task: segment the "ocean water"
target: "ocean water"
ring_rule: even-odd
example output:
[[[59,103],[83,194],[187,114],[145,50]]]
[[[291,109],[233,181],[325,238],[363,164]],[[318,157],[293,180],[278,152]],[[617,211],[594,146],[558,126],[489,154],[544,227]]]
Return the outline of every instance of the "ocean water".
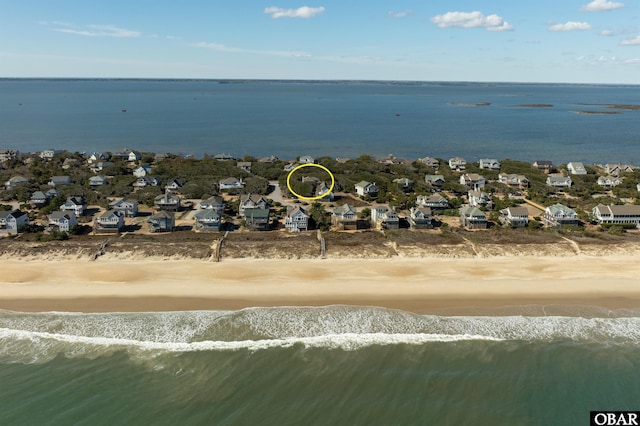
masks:
[[[0,80],[0,148],[12,148],[27,152],[51,148],[91,152],[130,148],[146,151],[182,153],[195,155],[229,153],[237,157],[276,155],[285,159],[304,154],[354,157],[364,153],[379,156],[391,154],[412,159],[427,156],[449,157],[462,156],[471,161],[489,157],[527,160],[550,159],[557,163],[580,161],[587,163],[630,162],[640,165],[640,111],[604,108],[608,104],[640,104],[640,86],[457,83],[325,82],[149,80],[9,80]],[[615,112],[619,114],[578,114],[574,111]],[[522,107],[531,104],[551,104],[546,108]],[[491,103],[487,106],[469,106],[477,103]]]
[[[637,312],[594,310],[587,316],[437,316],[366,307],[332,306],[319,308],[254,308],[238,311],[84,314],[56,313],[19,313],[0,310],[0,424],[110,425],[114,424],[333,425],[416,425],[435,424],[516,425],[567,425],[588,424],[589,410],[638,410],[640,390],[640,319]]]

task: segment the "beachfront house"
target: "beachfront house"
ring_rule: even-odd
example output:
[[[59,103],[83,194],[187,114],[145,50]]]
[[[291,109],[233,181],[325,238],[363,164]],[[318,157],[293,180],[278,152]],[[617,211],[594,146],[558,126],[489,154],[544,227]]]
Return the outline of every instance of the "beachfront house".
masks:
[[[392,181],[397,184],[400,189],[404,192],[410,192],[413,190],[414,182],[411,180],[405,177],[401,178],[395,179]]]
[[[640,205],[624,204],[626,205],[604,205],[600,204],[593,208],[592,213],[593,218],[601,225],[634,225],[639,226],[640,222]]]
[[[378,162],[382,164],[389,165],[395,164],[396,165],[407,165],[411,164],[411,161],[403,158],[399,158],[394,156],[390,154],[389,156],[378,159]]]
[[[579,224],[578,214],[572,209],[560,203],[557,203],[553,205],[546,207],[543,217],[543,222],[546,226],[557,227],[571,225],[575,226]]]
[[[524,175],[500,173],[497,180],[501,183],[511,187],[516,187],[522,189],[526,189],[529,185],[529,180]]]
[[[29,180],[22,176],[18,175],[12,177],[8,180],[5,183],[5,188],[6,190],[10,190],[15,188],[21,185],[29,184]]]
[[[440,165],[440,163],[438,159],[430,157],[426,157],[418,160],[423,163],[425,165],[434,169],[438,169]]]
[[[60,211],[69,211],[74,213],[78,217],[83,215],[85,210],[87,206],[84,197],[80,196],[74,196],[72,197],[68,197],[64,204],[60,205]]]
[[[399,218],[394,208],[387,205],[380,205],[376,206],[371,206],[371,222],[373,226],[379,229],[399,229]]]
[[[622,179],[612,175],[608,175],[610,176],[600,176],[597,180],[597,184],[605,188],[612,188],[617,186],[622,183]]]
[[[573,184],[572,183],[571,177],[557,176],[548,176],[546,180],[546,184],[549,186],[556,188],[562,188],[569,187]]]
[[[433,228],[432,221],[433,217],[431,208],[427,207],[412,207],[409,212],[410,212],[408,220],[411,228],[414,229],[429,229]]]
[[[93,188],[106,185],[108,182],[106,177],[104,176],[91,176],[89,179],[89,186]]]
[[[138,167],[133,170],[133,174],[134,176],[139,178],[144,177],[150,174],[152,169],[151,170],[151,165],[145,164]]]
[[[482,191],[472,190],[468,192],[468,199],[470,206],[477,207],[481,207],[492,208],[493,204],[491,197],[486,193]]]
[[[334,208],[332,215],[332,225],[337,227],[338,229],[347,230],[357,230],[357,216],[355,208],[347,204],[345,204]]]
[[[451,170],[456,171],[465,170],[467,162],[464,158],[458,157],[454,157],[450,159],[449,159],[448,163]]]
[[[268,209],[269,205],[266,199],[262,196],[258,194],[250,193],[241,195],[240,199],[239,210],[239,215],[244,218],[245,214],[245,210],[250,209]]]
[[[499,171],[501,166],[499,161],[496,159],[480,159],[479,162],[479,168],[481,169],[495,171]]]
[[[209,198],[200,202],[200,208],[203,209],[210,209],[215,210],[221,213],[224,209],[224,200],[222,197],[218,196],[213,196]]]
[[[165,211],[175,212],[180,211],[181,207],[181,201],[179,197],[168,191],[163,194],[155,197],[154,201],[154,205],[155,209]]]
[[[288,172],[290,172],[298,166],[301,164],[294,162],[292,162],[287,164],[283,167],[283,171]]]
[[[441,187],[445,182],[445,180],[444,176],[440,175],[425,175],[425,183],[431,186],[437,187]]]
[[[513,227],[527,227],[529,220],[529,213],[526,208],[521,206],[515,207],[509,207],[500,211],[500,221],[503,225],[507,225]]]
[[[154,233],[159,232],[172,232],[175,228],[175,213],[161,210],[150,216],[146,223],[148,223],[150,232]]]
[[[308,230],[308,224],[309,216],[306,210],[299,206],[291,207],[293,206],[287,206],[287,213],[285,219],[285,228],[292,232],[297,232],[304,231]]]
[[[486,179],[482,176],[476,173],[469,173],[461,175],[459,180],[461,185],[463,185],[472,190],[476,190],[476,191],[480,190],[485,187],[486,183]]]
[[[62,232],[68,232],[74,227],[78,225],[77,218],[74,212],[70,211],[55,211],[48,215],[48,225],[50,229],[55,230]]]
[[[207,208],[198,211],[194,216],[195,221],[193,230],[201,232],[217,232],[221,229],[222,223],[222,211],[217,209],[211,208]]]
[[[238,179],[234,177],[228,177],[230,178],[226,178],[219,181],[219,188],[221,191],[228,190],[241,189],[244,187],[244,183],[243,183],[241,178],[239,179]]]
[[[138,210],[139,204],[137,200],[131,199],[120,199],[110,203],[110,208],[121,213],[125,217],[134,217],[138,215]]]
[[[378,191],[376,184],[366,181],[362,181],[355,184],[355,188],[357,195],[364,197],[368,196],[369,197],[373,198],[377,197]]]
[[[123,215],[119,212],[115,210],[111,209],[96,218],[94,222],[94,233],[119,233],[124,226],[124,220]]]
[[[49,182],[48,181],[48,185],[54,187],[59,186],[68,185],[72,183],[71,177],[69,176],[52,176]]]
[[[488,224],[487,218],[484,212],[476,207],[470,206],[464,206],[459,209],[460,221],[460,225],[468,229],[486,229]]]
[[[417,196],[416,201],[416,205],[423,207],[428,207],[432,209],[445,209],[449,208],[449,202],[447,198],[438,193],[430,195],[421,195]]]
[[[259,208],[249,208],[244,210],[244,219],[246,228],[250,230],[269,230],[270,210],[267,208],[263,209]]]
[[[21,228],[29,224],[29,216],[24,212],[18,209],[8,211],[0,211],[0,234],[5,233],[3,234],[16,235],[21,229]]]
[[[585,166],[580,162],[569,162],[567,165],[567,169],[571,175],[586,175],[587,173]]]
[[[542,171],[547,174],[552,172],[554,169],[552,161],[548,160],[537,160],[533,162],[532,166],[537,169]]]

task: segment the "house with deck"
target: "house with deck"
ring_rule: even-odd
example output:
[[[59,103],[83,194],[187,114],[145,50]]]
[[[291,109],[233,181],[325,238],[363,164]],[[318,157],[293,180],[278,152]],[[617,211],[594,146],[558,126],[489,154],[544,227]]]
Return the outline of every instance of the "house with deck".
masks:
[[[138,215],[138,210],[139,204],[137,200],[133,199],[120,199],[110,203],[110,208],[121,213],[125,217],[134,217]]]
[[[527,208],[520,206],[512,207],[514,206],[500,210],[500,215],[499,219],[502,224],[513,227],[527,227],[529,220],[529,213]]]
[[[321,181],[316,187],[315,196],[324,196],[316,201],[323,202],[333,202],[335,198],[333,191],[330,191],[330,186],[325,181]]]
[[[428,185],[435,187],[440,187],[445,183],[445,179],[443,175],[425,175],[425,183]]]
[[[398,185],[399,188],[404,192],[410,192],[412,191],[414,186],[414,182],[411,180],[405,177],[402,178],[394,179],[393,182]]]
[[[468,192],[468,199],[470,206],[475,207],[485,207],[489,209],[493,207],[493,203],[492,199],[490,195],[482,191],[472,190]]]
[[[579,225],[579,219],[577,213],[572,209],[560,203],[557,203],[553,205],[546,207],[542,218],[545,225],[551,227],[558,227],[570,225],[575,226]]]
[[[434,169],[438,169],[440,165],[440,161],[438,159],[430,157],[426,157],[418,160],[425,165]]]
[[[30,204],[35,208],[40,208],[45,206],[49,203],[50,199],[43,191],[36,191],[32,193],[30,200]]]
[[[379,229],[399,229],[399,218],[395,210],[395,208],[388,205],[378,205],[371,207],[371,221],[373,226]]]
[[[145,164],[138,167],[133,170],[133,174],[134,176],[139,178],[144,177],[151,174],[152,169],[150,165],[146,164]]]
[[[480,159],[479,162],[479,168],[481,169],[495,171],[499,171],[501,166],[499,161],[496,159]]]
[[[236,163],[236,167],[247,173],[250,173],[252,164],[251,162],[240,161]]]
[[[598,177],[597,182],[598,185],[601,186],[605,188],[612,188],[617,186],[621,184],[622,183],[622,179],[612,175],[608,175],[610,176],[602,176]]]
[[[18,209],[8,211],[0,211],[0,234],[2,233],[10,235],[14,235],[18,234],[23,227],[29,224],[29,218],[28,214]]]
[[[287,213],[285,219],[285,228],[289,230],[289,232],[297,232],[304,231],[308,230],[308,226],[309,216],[306,210],[299,206],[291,207],[293,206],[287,206]]]
[[[96,173],[102,172],[110,167],[114,166],[114,163],[109,161],[97,161],[99,162],[92,163],[89,168],[91,172]]]
[[[260,208],[248,208],[244,210],[244,219],[246,228],[250,230],[268,230],[270,222],[270,210],[267,208],[262,209]]]
[[[176,212],[181,210],[181,199],[176,195],[168,191],[163,194],[155,197],[154,201],[154,205],[155,209],[165,211]]]
[[[458,157],[454,157],[450,159],[449,159],[448,163],[451,170],[456,171],[465,170],[467,162],[464,158]]]
[[[575,175],[586,175],[587,171],[583,163],[579,162],[570,162],[568,163],[567,164],[567,169],[570,174]]]
[[[245,211],[248,209],[269,209],[269,204],[266,198],[258,194],[252,193],[247,194],[240,195],[239,214],[241,217],[245,217]]]
[[[211,208],[206,208],[208,209],[203,209],[197,212],[194,216],[195,221],[193,229],[200,232],[217,232],[221,229],[222,225],[222,212],[223,211]]]
[[[339,229],[348,230],[357,230],[357,214],[355,208],[347,204],[345,204],[334,208],[332,215],[332,225]]]
[[[228,190],[241,189],[244,187],[244,182],[243,184],[242,178],[238,179],[234,177],[228,177],[230,178],[226,178],[219,181],[219,189],[222,191]]]
[[[102,214],[95,219],[94,224],[94,233],[119,233],[124,226],[124,220],[123,215],[119,212],[115,210],[111,209]]]
[[[60,205],[60,211],[69,211],[74,213],[76,217],[82,216],[87,206],[84,197],[80,196],[75,196],[71,197],[68,197],[64,204]]]
[[[363,197],[367,197],[376,198],[378,193],[378,189],[375,182],[373,183],[366,181],[362,181],[355,184],[356,194]]]
[[[7,162],[16,159],[19,155],[19,151],[11,149],[0,149],[0,162]]]
[[[506,185],[510,187],[516,187],[520,189],[526,189],[529,185],[529,180],[523,175],[518,174],[514,174],[500,173],[498,177],[499,182]]]
[[[409,216],[408,220],[411,228],[414,229],[429,229],[433,228],[433,217],[431,208],[427,207],[412,207],[409,212]]]
[[[175,213],[173,212],[161,210],[150,216],[146,223],[148,223],[150,232],[154,233],[161,232],[172,232],[175,228]]]
[[[465,186],[469,189],[478,191],[485,187],[486,183],[486,179],[482,176],[476,173],[466,173],[460,176],[460,184]]]
[[[572,185],[572,181],[571,177],[567,176],[568,177],[562,176],[548,176],[546,180],[546,184],[549,186],[556,188],[567,188],[571,186]]]
[[[298,162],[301,164],[314,164],[316,163],[316,159],[311,156],[307,155],[300,156]]]
[[[162,179],[157,177],[145,176],[144,177],[140,177],[131,185],[135,188],[142,188],[147,187],[160,186],[162,183]]]
[[[78,225],[77,218],[74,212],[70,211],[55,211],[47,216],[48,220],[48,225],[50,229],[56,230],[62,232],[68,232],[74,227]]]
[[[201,201],[200,204],[200,208],[203,209],[210,209],[215,210],[221,213],[224,209],[224,200],[222,197],[218,196],[213,196],[209,198]]]
[[[438,193],[428,195],[421,195],[417,196],[416,201],[417,206],[422,207],[428,207],[432,209],[445,209],[449,208],[449,200],[440,194]]]
[[[626,205],[604,205],[600,204],[593,208],[592,213],[593,218],[601,225],[634,225],[639,226],[640,222],[640,205],[624,204]]]
[[[460,225],[465,228],[470,229],[486,229],[488,225],[487,217],[484,212],[476,207],[470,206],[464,206],[459,209],[460,219]]]
[[[185,180],[181,178],[174,178],[172,179],[168,179],[165,186],[165,190],[174,191],[179,191],[185,184]]]
[[[632,173],[635,169],[634,165],[628,164],[605,164],[604,169],[606,174],[614,176],[619,176],[625,173]]]
[[[537,160],[533,162],[532,166],[537,169],[542,171],[547,174],[553,172],[554,168],[552,161],[548,160]]]

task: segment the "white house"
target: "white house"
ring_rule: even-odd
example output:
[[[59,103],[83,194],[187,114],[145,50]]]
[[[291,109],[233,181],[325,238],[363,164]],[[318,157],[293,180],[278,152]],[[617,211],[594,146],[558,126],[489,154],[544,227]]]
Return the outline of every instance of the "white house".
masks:
[[[597,180],[597,184],[603,187],[608,188],[612,188],[617,186],[622,183],[622,179],[619,178],[611,175],[609,176],[600,176]]]
[[[76,197],[71,197],[67,198],[66,202],[60,206],[60,211],[70,211],[74,213],[77,217],[83,215],[86,208],[86,203],[83,197],[79,196],[74,196]]]
[[[224,210],[224,200],[222,197],[218,196],[213,196],[209,198],[201,201],[200,206],[201,209],[210,209],[215,210],[221,212]]]
[[[558,188],[569,187],[572,185],[572,181],[570,177],[558,176],[549,176],[546,180],[546,184],[553,187]]]
[[[309,216],[305,209],[299,206],[294,207],[290,206],[287,209],[287,214],[285,220],[285,228],[292,232],[299,232],[308,229],[308,222]]]
[[[490,207],[492,204],[492,200],[490,196],[486,193],[482,191],[476,190],[472,190],[468,192],[468,199],[470,206],[475,207],[483,206],[486,207]]]
[[[543,222],[545,225],[554,227],[557,226],[574,225],[578,225],[579,221],[577,213],[572,209],[562,204],[557,203],[551,206],[546,207],[545,211],[543,215]]]
[[[99,232],[113,232],[118,233],[124,226],[124,221],[123,214],[120,212],[112,209],[107,211],[96,219],[94,223],[94,231]]]
[[[335,198],[333,191],[329,191],[330,187],[325,181],[321,181],[316,188],[315,196],[323,196],[322,198],[318,199],[318,201],[323,202],[333,202]]]
[[[50,227],[59,231],[64,232],[69,232],[71,228],[75,227],[78,223],[75,213],[71,211],[58,211],[56,212],[52,212],[48,217],[48,222]]]
[[[29,219],[28,214],[19,210],[14,210],[12,211],[0,211],[0,232],[4,232],[11,235],[14,235],[18,233],[22,227],[29,224]]]
[[[507,185],[512,187],[527,188],[529,185],[529,180],[524,175],[500,173],[498,177],[499,182]]]
[[[110,203],[110,208],[120,213],[126,217],[133,217],[137,216],[138,212],[138,206],[139,204],[137,200],[131,199],[121,199]]]
[[[127,160],[131,162],[135,161],[139,161],[141,159],[141,155],[139,152],[135,151],[130,151],[127,156]]]
[[[151,173],[151,166],[145,164],[138,167],[133,170],[133,175],[136,177],[141,178],[139,177],[144,177]]]
[[[240,199],[239,210],[239,215],[244,218],[245,214],[245,210],[250,209],[269,209],[269,205],[266,199],[262,195],[250,193],[241,195]]]
[[[244,185],[241,178],[239,179],[232,177],[228,177],[230,178],[223,179],[219,181],[219,189],[222,190],[238,189],[242,189]]]
[[[529,213],[526,208],[521,206],[515,207],[509,207],[500,211],[500,221],[505,225],[510,225],[514,227],[527,227],[529,220]]]
[[[451,170],[464,170],[466,167],[467,162],[464,158],[458,157],[452,157],[454,158],[449,159],[448,163]]]
[[[362,181],[356,184],[355,183],[355,188],[357,195],[362,196],[368,196],[373,198],[377,197],[378,190],[376,184],[365,181]]]
[[[335,208],[332,215],[332,225],[333,225],[345,230],[357,230],[357,219],[356,212],[354,208],[347,204],[344,204]]]
[[[426,157],[418,160],[423,163],[425,165],[434,169],[438,169],[440,165],[440,161],[435,158],[430,157]]]
[[[373,225],[381,229],[399,229],[399,218],[394,208],[387,205],[380,205],[376,206],[371,206],[371,221]]]
[[[460,184],[465,186],[470,189],[475,190],[480,190],[485,187],[486,183],[486,179],[482,176],[476,173],[470,173],[468,174],[464,174],[460,176]]]
[[[303,156],[299,157],[299,163],[304,164],[313,164],[317,161],[314,158],[308,155]]]
[[[195,222],[194,226],[194,230],[202,232],[216,232],[220,230],[222,223],[222,214],[220,210],[207,208],[199,211],[194,215]]]
[[[587,173],[585,166],[580,162],[570,162],[567,164],[567,168],[570,174],[575,175],[586,175]]]
[[[599,224],[620,224],[622,225],[635,224],[637,227],[640,223],[640,205],[624,204],[626,205],[599,205],[593,208],[592,213],[593,216]]]
[[[434,209],[445,209],[449,208],[449,202],[447,198],[438,193],[427,196],[423,195],[417,196],[416,203],[418,206],[427,207]]]
[[[433,227],[432,222],[432,212],[431,208],[427,207],[412,207],[410,210],[410,214],[408,219],[410,224],[411,228],[416,229],[430,229]]]
[[[496,159],[480,159],[479,162],[479,168],[488,170],[499,171],[500,169],[500,162]]]
[[[50,160],[54,158],[56,154],[57,154],[63,151],[59,151],[61,150],[45,149],[47,150],[44,150],[39,153],[39,157],[46,160]]]

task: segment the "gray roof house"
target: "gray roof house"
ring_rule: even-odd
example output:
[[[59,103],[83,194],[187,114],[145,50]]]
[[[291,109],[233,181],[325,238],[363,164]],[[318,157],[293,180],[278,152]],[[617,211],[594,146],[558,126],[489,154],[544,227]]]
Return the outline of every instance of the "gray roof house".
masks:
[[[248,229],[253,230],[268,230],[269,226],[269,218],[270,212],[268,208],[263,209],[259,208],[249,208],[244,210],[244,215],[245,225]]]
[[[30,199],[30,203],[35,207],[37,208],[45,206],[49,201],[50,197],[42,191],[34,191]]]
[[[262,196],[258,194],[250,193],[241,195],[240,199],[239,210],[239,215],[244,218],[245,214],[245,210],[254,208],[263,209],[268,209],[269,205],[266,199]]]
[[[52,176],[51,180],[48,183],[49,186],[54,186],[52,187],[63,185],[68,185],[72,183],[71,178],[70,176]]]
[[[78,223],[75,213],[71,211],[56,211],[48,215],[48,226],[53,229],[63,232],[69,232],[71,228],[75,227]]]
[[[110,203],[110,208],[121,213],[126,217],[133,217],[137,216],[138,212],[138,206],[139,204],[137,200],[131,199],[121,199]]]
[[[238,179],[234,177],[228,177],[230,178],[226,178],[219,181],[219,189],[222,190],[237,189],[241,189],[244,187],[244,183],[243,183],[241,178],[239,179]]]
[[[154,207],[158,210],[171,211],[175,212],[181,210],[181,202],[180,198],[176,195],[169,192],[164,192],[166,193],[155,197],[154,202]]]
[[[201,201],[200,206],[201,209],[211,209],[219,211],[223,211],[224,209],[224,200],[222,197],[218,196],[213,196],[209,198]]]
[[[473,190],[468,192],[468,201],[471,206],[476,207],[482,206],[484,207],[491,208],[493,203],[491,197],[486,193],[482,191],[477,191]]]
[[[464,158],[458,157],[454,157],[450,159],[449,159],[448,163],[451,170],[464,170],[466,167],[467,162]]]
[[[86,208],[86,202],[83,196],[75,196],[73,197],[68,197],[65,203],[60,206],[60,211],[72,211],[78,217],[83,215]]]
[[[362,196],[368,196],[372,198],[377,197],[378,191],[376,184],[366,181],[362,181],[355,184],[355,188],[357,195]]]
[[[408,192],[413,190],[414,182],[411,180],[405,177],[401,178],[395,179],[392,181],[397,184],[403,191]]]
[[[104,176],[93,176],[89,178],[89,185],[92,187],[102,186],[107,184],[108,182],[106,177]]]
[[[486,229],[488,224],[486,214],[480,210],[476,207],[468,206],[464,206],[459,209],[460,217],[460,225],[468,229]]]
[[[499,161],[496,159],[480,159],[479,162],[479,168],[488,170],[499,171],[501,166]]]
[[[236,163],[236,166],[245,172],[250,173],[251,171],[252,162],[246,162],[242,161],[241,163],[240,161]]]
[[[408,219],[410,224],[411,228],[416,229],[429,229],[433,228],[432,221],[433,217],[431,208],[427,207],[412,207],[410,210],[410,214]]]
[[[440,165],[440,161],[435,158],[430,157],[426,157],[418,160],[423,163],[425,165],[434,169],[438,169]]]
[[[175,213],[161,210],[149,217],[147,221],[149,228],[150,232],[172,232],[175,227]]]
[[[479,190],[483,188],[486,184],[486,179],[482,176],[476,173],[466,173],[460,176],[460,184],[465,186],[470,189],[475,190]]]
[[[355,209],[347,204],[345,204],[334,208],[332,216],[332,225],[339,227],[340,229],[349,230],[353,230],[357,229],[357,217]]]
[[[124,220],[123,215],[119,212],[115,210],[111,209],[96,218],[94,222],[94,233],[119,233],[124,226]]]
[[[376,206],[371,206],[371,220],[372,224],[380,229],[399,229],[399,218],[394,208],[387,205],[380,205]]]
[[[182,188],[185,184],[185,180],[181,178],[176,178],[172,179],[168,179],[166,184],[165,187],[166,190],[178,190]]]
[[[570,177],[558,176],[549,176],[546,180],[546,184],[553,187],[558,188],[569,187],[572,185],[572,181]]]
[[[303,230],[307,231],[308,225],[309,215],[305,209],[299,206],[294,207],[290,206],[287,209],[287,213],[285,219],[285,228],[292,232],[299,232]]]
[[[509,207],[500,211],[500,220],[503,225],[509,225],[513,227],[527,227],[529,220],[529,211],[524,207],[518,206],[516,207]]]
[[[323,195],[325,196],[319,199],[318,200],[318,201],[323,202],[333,202],[335,198],[333,191],[329,191],[330,187],[324,180],[317,185],[315,193],[315,196],[319,196]]]
[[[210,208],[206,208],[208,209],[199,210],[194,216],[195,221],[194,228],[195,231],[204,232],[216,232],[220,230],[222,225],[222,214],[220,210]]]
[[[317,161],[314,158],[308,155],[304,155],[304,156],[299,157],[299,163],[304,164],[313,164]]]
[[[20,185],[26,184],[30,181],[29,180],[22,176],[18,175],[12,177],[8,180],[5,182],[5,188],[8,190],[12,189]]]
[[[498,177],[498,181],[511,187],[526,188],[529,186],[529,180],[524,175],[500,173]]]
[[[543,171],[546,173],[549,173],[554,169],[552,161],[548,160],[537,160],[532,163],[533,167]]]
[[[622,183],[622,179],[612,175],[608,176],[600,176],[597,180],[597,184],[600,186],[607,188],[612,188],[617,186]]]
[[[441,186],[445,183],[445,179],[444,176],[440,175],[425,175],[425,183],[426,183],[433,186],[437,186],[437,187]]]
[[[11,211],[0,211],[0,234],[3,233],[11,235],[16,235],[20,230],[24,226],[29,224],[29,217],[26,213],[16,209]]]
[[[579,221],[578,216],[574,210],[560,203],[557,203],[553,205],[546,207],[543,217],[543,222],[546,226],[555,227],[570,225],[578,225]]]
[[[438,193],[430,195],[426,196],[427,195],[419,195],[416,200],[416,205],[424,207],[428,207],[432,209],[445,209],[449,208],[449,202],[447,198]]]
[[[624,204],[626,205],[604,205],[600,204],[593,208],[592,215],[599,224],[607,224],[632,225],[640,226],[640,205]]]
[[[570,162],[567,164],[567,168],[570,174],[575,175],[586,175],[587,173],[585,166],[580,162]]]

